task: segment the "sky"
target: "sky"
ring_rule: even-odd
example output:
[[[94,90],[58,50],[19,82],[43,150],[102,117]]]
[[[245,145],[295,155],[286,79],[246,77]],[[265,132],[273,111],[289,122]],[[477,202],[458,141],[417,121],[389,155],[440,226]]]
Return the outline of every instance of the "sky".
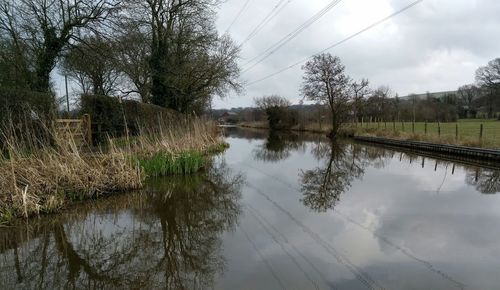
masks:
[[[474,82],[475,69],[500,56],[500,43],[497,39],[500,28],[500,1],[490,0],[423,0],[419,4],[379,25],[329,50],[331,54],[338,56],[346,67],[346,72],[352,79],[368,78],[372,87],[387,85],[401,96],[413,93],[419,93],[455,90],[461,85]],[[301,64],[270,78],[256,83],[251,83],[307,58],[344,39],[410,4],[416,0],[341,0],[331,10],[262,62],[254,66],[247,63],[293,31],[329,4],[337,1],[327,0],[282,0],[286,5],[249,41],[243,42],[270,11],[278,4],[281,0],[247,0],[232,0],[228,0],[220,5],[218,12],[217,27],[220,33],[228,32],[237,44],[242,44],[240,64],[242,68],[241,80],[245,86],[241,94],[231,93],[227,98],[215,100],[213,108],[227,108],[252,106],[256,97],[273,94],[278,94],[297,104],[301,100],[300,89],[302,82]]]

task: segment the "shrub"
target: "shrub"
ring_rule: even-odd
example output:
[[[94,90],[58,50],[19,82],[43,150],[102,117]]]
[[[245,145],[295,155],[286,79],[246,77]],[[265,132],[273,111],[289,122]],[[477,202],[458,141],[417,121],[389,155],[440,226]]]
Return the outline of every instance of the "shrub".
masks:
[[[269,125],[272,130],[289,130],[294,126],[298,124],[298,112],[294,110],[290,109],[286,107],[271,107],[265,110],[268,117]]]
[[[131,135],[138,135],[142,127],[151,128],[157,128],[162,124],[181,118],[180,114],[174,111],[157,106],[132,100],[126,100],[120,101],[118,98],[106,96],[92,95],[83,95],[81,98],[81,114],[90,114],[92,121],[93,140],[99,143],[107,139],[107,135],[115,137],[125,136],[127,132]]]
[[[0,91],[0,122],[3,123],[7,120],[17,122],[21,120],[25,120],[26,116],[27,116],[44,120],[51,118],[55,111],[55,99],[53,95],[45,93],[42,93],[25,90],[8,89],[2,88]]]
[[[0,91],[0,130],[3,134],[0,134],[0,154],[7,149],[5,148],[7,139],[6,133],[17,136],[19,141],[23,138],[28,138],[26,132],[30,132],[29,140],[22,141],[31,141],[42,145],[50,142],[50,136],[47,135],[46,129],[55,115],[55,103],[54,96],[50,94],[36,92],[25,90],[19,90],[2,88]]]

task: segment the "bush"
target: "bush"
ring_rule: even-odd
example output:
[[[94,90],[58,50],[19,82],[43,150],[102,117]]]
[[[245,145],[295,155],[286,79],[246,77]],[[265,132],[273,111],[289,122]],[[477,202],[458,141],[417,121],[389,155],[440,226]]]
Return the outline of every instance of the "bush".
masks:
[[[270,129],[275,130],[289,130],[294,126],[298,124],[298,112],[290,109],[286,107],[271,107],[265,110],[268,117],[269,125]]]
[[[28,141],[23,139],[29,138],[32,141],[37,143],[33,146],[41,146],[51,142],[46,130],[50,125],[51,121],[55,115],[56,109],[54,96],[50,94],[23,90],[1,88],[0,91],[0,154],[5,154],[5,138],[10,137],[14,137],[19,141]],[[27,136],[26,132],[31,132],[33,136]]]
[[[181,117],[180,113],[155,105],[147,104],[132,100],[123,100],[121,103],[118,98],[106,96],[92,95],[83,95],[81,98],[81,106],[82,114],[90,114],[92,121],[93,140],[99,143],[106,140],[106,136],[121,137],[126,135],[127,130],[130,135],[138,135],[143,127],[150,129],[156,128],[161,124]]]
[[[53,95],[45,93],[42,93],[25,90],[8,89],[2,88],[0,91],[0,123],[3,123],[7,121],[12,121],[15,123],[26,120],[27,117],[48,120],[52,118],[55,112],[55,99]]]
[[[115,136],[120,136],[124,135],[125,129],[122,106],[117,98],[104,96],[84,95],[81,98],[81,114],[90,114],[92,123],[93,140],[99,142],[106,140],[106,135]]]

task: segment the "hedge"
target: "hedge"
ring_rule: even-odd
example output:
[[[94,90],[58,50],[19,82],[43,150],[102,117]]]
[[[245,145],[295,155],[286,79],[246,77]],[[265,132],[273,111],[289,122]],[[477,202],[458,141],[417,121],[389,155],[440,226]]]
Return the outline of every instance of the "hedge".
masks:
[[[56,109],[54,96],[48,93],[32,92],[34,91],[12,89],[0,88],[0,123],[11,120],[15,123],[26,120],[28,118],[37,118],[43,120],[49,120],[55,115]]]
[[[142,127],[150,129],[158,128],[159,124],[172,120],[181,116],[178,112],[158,106],[144,103],[132,100],[121,100],[115,97],[96,95],[83,95],[81,98],[81,114],[90,114],[92,121],[93,141],[100,142],[104,141],[107,136],[119,137],[124,136],[126,132],[125,127],[126,123],[129,135],[137,135]]]

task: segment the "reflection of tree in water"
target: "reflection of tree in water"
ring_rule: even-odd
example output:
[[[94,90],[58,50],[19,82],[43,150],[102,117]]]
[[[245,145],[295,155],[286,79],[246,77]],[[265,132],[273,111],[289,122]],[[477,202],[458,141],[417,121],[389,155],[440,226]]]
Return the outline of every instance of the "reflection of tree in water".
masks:
[[[362,178],[365,168],[370,164],[374,164],[383,168],[385,158],[387,151],[374,148],[368,148],[356,144],[341,142],[328,143],[326,142],[320,142],[311,152],[320,160],[324,160],[324,165],[315,168],[310,170],[302,171],[300,175],[301,181],[301,191],[303,195],[302,201],[305,205],[318,212],[323,212],[334,208],[342,193],[348,190],[354,179]]]
[[[277,162],[288,158],[291,154],[291,152],[299,150],[304,148],[305,144],[304,140],[298,135],[291,133],[272,131],[270,131],[265,143],[259,146],[253,150],[253,155],[255,159],[260,160],[267,162]]]
[[[478,191],[484,194],[494,194],[500,192],[500,170],[480,169],[472,170],[467,171],[466,178],[466,183],[470,185],[475,186]]]
[[[241,176],[233,176],[224,165],[213,168],[205,174],[192,177],[169,178],[157,180],[150,185],[150,191],[105,200],[88,209],[66,213],[58,217],[49,217],[47,222],[13,229],[0,234],[2,238],[0,245],[0,289],[25,288],[46,288],[50,289],[71,288],[142,288],[197,289],[211,288],[216,274],[222,272],[224,263],[221,253],[220,234],[235,227],[240,211],[239,203],[242,180]]]

